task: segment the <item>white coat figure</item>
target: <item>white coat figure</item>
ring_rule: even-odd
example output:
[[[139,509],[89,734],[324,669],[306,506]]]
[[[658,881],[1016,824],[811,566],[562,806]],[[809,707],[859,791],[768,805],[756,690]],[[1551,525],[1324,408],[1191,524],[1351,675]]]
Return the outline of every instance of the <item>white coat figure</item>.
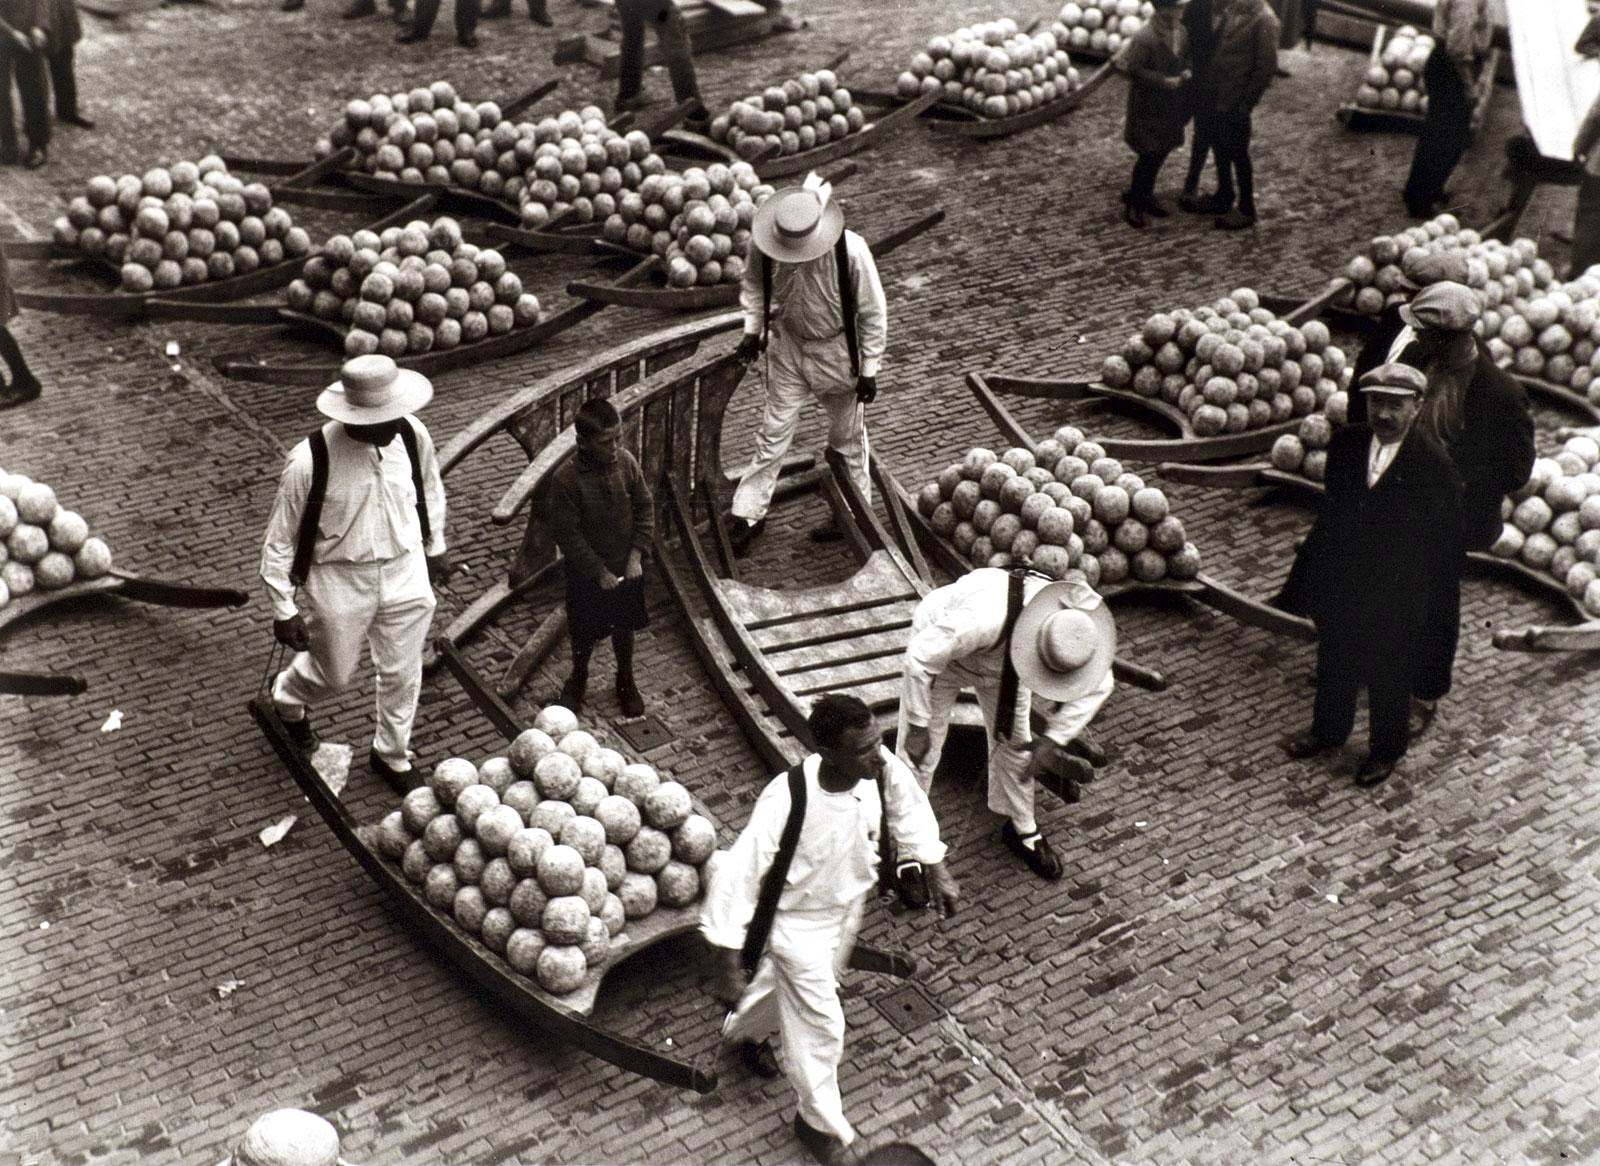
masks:
[[[869,448],[863,409],[876,396],[876,379],[887,343],[887,302],[870,248],[858,234],[845,230],[842,211],[831,197],[831,187],[812,176],[803,187],[774,194],[757,210],[751,229],[752,244],[740,291],[745,334],[739,350],[747,360],[754,360],[768,322],[764,284],[770,274],[772,296],[764,409],[754,453],[736,489],[732,505],[735,542],[742,541],[766,515],[782,463],[796,434],[801,408],[813,397],[829,414],[828,446],[842,454],[863,496],[870,496],[868,469]],[[845,315],[845,291],[852,302],[857,351],[853,361]],[[843,289],[836,248],[842,238],[846,257]]]
[[[917,607],[906,652],[896,751],[913,766],[924,789],[930,786],[941,757],[953,708],[963,689],[975,690],[987,731],[989,746],[987,805],[1004,818],[1003,839],[1041,877],[1058,878],[1061,867],[1035,821],[1036,773],[1045,762],[1033,725],[1050,745],[1062,749],[1085,729],[1113,690],[1114,623],[1105,602],[1076,571],[1060,583],[1030,572],[1022,576],[1020,613],[1009,637],[1006,633],[1011,573],[997,568],[979,568],[928,594]],[[1002,688],[1008,659],[1016,676],[1011,717],[1001,724]]]
[[[265,535],[260,572],[273,607],[275,635],[297,652],[272,685],[273,703],[297,745],[315,747],[306,709],[348,688],[365,648],[376,672],[376,725],[369,761],[377,775],[396,781],[411,769],[410,739],[420,690],[423,651],[436,602],[431,579],[447,575],[444,490],[431,434],[412,414],[432,397],[431,383],[384,356],[364,356],[345,362],[339,381],[319,395],[317,408],[332,421],[321,428],[329,455],[326,488],[304,583],[297,589],[291,577],[313,474],[312,439],[301,441],[288,456]],[[429,532],[425,545],[414,474],[419,473]],[[415,471],[400,426],[409,426],[418,455]]]
[[[849,960],[864,902],[877,880],[881,830],[885,817],[897,852],[924,865],[932,893],[943,910],[953,912],[959,892],[943,865],[946,849],[928,799],[908,766],[881,745],[878,727],[866,705],[855,698],[833,695],[821,699],[810,720],[819,750],[801,763],[805,800],[803,824],[773,913],[768,941],[753,978],[745,986],[739,961],[767,874],[772,868],[792,805],[787,773],[770,780],[733,847],[714,862],[701,915],[701,933],[724,960],[718,995],[736,1005],[725,1020],[722,1039],[731,1044],[757,1046],[776,1033],[780,1039],[777,1058],[798,1099],[797,1135],[810,1147],[851,1144],[857,1135],[843,1111],[838,1075],[846,1026],[838,995],[838,975]]]

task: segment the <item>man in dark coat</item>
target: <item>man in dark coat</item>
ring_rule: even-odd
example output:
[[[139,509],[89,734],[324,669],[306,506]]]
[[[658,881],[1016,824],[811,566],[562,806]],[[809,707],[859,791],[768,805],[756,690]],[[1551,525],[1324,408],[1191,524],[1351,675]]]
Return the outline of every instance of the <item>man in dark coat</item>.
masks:
[[[1137,157],[1128,189],[1123,195],[1125,222],[1140,229],[1148,225],[1147,214],[1165,218],[1169,212],[1155,198],[1155,183],[1161,167],[1169,153],[1182,143],[1187,104],[1182,92],[1191,76],[1185,61],[1185,36],[1180,14],[1185,0],[1156,0],[1154,13],[1130,40],[1116,62],[1129,78],[1124,138]]]
[[[1484,343],[1472,334],[1481,310],[1478,295],[1458,281],[1430,281],[1409,304],[1394,305],[1365,344],[1355,366],[1355,377],[1381,362],[1399,361],[1424,371],[1432,388],[1420,422],[1448,453],[1463,486],[1461,546],[1430,605],[1428,655],[1419,661],[1412,714],[1413,733],[1424,732],[1433,719],[1438,701],[1450,691],[1460,623],[1460,587],[1468,551],[1486,551],[1502,532],[1501,500],[1527,482],[1535,457],[1534,426],[1525,389],[1513,376],[1496,366]],[[1365,400],[1352,400],[1349,417],[1352,424],[1366,421]],[[1418,281],[1427,281],[1436,271],[1432,266],[1417,269]]]
[[[49,105],[49,86],[42,25],[46,18],[44,0],[0,0],[0,164],[14,164],[20,160],[27,168],[34,169],[45,165],[51,133]],[[26,154],[19,149],[12,92],[13,77],[21,103],[23,129],[27,139]]]
[[[1448,456],[1417,418],[1429,387],[1425,376],[1410,365],[1384,364],[1361,379],[1371,421],[1349,425],[1337,432],[1327,452],[1326,495],[1317,521],[1297,556],[1291,576],[1299,575],[1318,631],[1315,710],[1312,727],[1284,741],[1287,754],[1299,760],[1341,746],[1352,732],[1357,697],[1362,686],[1369,690],[1369,750],[1356,771],[1357,785],[1374,786],[1388,777],[1408,746],[1408,703],[1419,661],[1427,654],[1429,601],[1459,554],[1460,486]]]
[[[1428,98],[1426,119],[1418,140],[1402,197],[1413,217],[1426,217],[1445,202],[1447,181],[1472,141],[1472,86],[1481,62],[1489,51],[1495,24],[1489,0],[1435,0],[1432,30],[1436,41],[1425,66],[1423,77]]]
[[[1197,95],[1196,138],[1207,134],[1216,153],[1219,185],[1216,193],[1191,205],[1217,216],[1214,225],[1221,230],[1242,230],[1256,222],[1253,163],[1250,154],[1253,112],[1275,77],[1280,30],[1278,20],[1262,0],[1217,0],[1221,13],[1216,42],[1205,80]]]

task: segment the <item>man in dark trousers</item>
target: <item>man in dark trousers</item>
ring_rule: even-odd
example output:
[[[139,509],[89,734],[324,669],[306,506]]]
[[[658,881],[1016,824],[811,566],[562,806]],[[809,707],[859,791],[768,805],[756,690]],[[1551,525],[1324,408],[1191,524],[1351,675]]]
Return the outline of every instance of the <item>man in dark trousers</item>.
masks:
[[[47,162],[47,150],[51,135],[48,78],[41,22],[45,20],[44,0],[0,0],[0,164],[15,164],[20,160],[29,169],[39,168]],[[27,141],[27,153],[21,152],[17,138],[12,90],[13,78],[21,103],[23,128]]]
[[[1222,230],[1241,230],[1253,226],[1256,220],[1253,163],[1250,155],[1253,110],[1265,94],[1276,73],[1280,23],[1262,0],[1218,0],[1222,9],[1215,48],[1209,65],[1209,78],[1200,91],[1201,108],[1196,110],[1196,136],[1208,134],[1217,156],[1219,190],[1197,205],[1200,210],[1217,215],[1214,225]]]
[[[422,42],[428,38],[439,11],[440,0],[417,0],[411,23],[396,36],[396,41],[401,44]],[[479,21],[481,0],[455,0],[454,20],[458,44],[467,48],[477,47],[477,40],[475,31]]]
[[[654,501],[638,462],[631,452],[620,447],[620,416],[609,402],[597,399],[586,402],[576,414],[577,453],[556,472],[542,508],[564,561],[568,629],[573,665],[559,701],[575,713],[582,711],[591,654],[600,641],[610,636],[616,661],[616,692],[622,713],[629,717],[642,716],[645,708],[633,674],[634,633],[648,624],[642,563],[654,535]]]
[[[703,131],[709,124],[709,115],[702,102],[692,57],[690,37],[683,16],[674,0],[617,0],[616,7],[621,29],[618,93],[613,109],[618,113],[641,108],[644,103],[642,88],[645,59],[644,39],[646,24],[654,29],[656,39],[666,60],[673,87],[675,101],[695,103],[685,120],[686,127]]]
[[[1336,434],[1328,450],[1325,498],[1316,523],[1297,556],[1290,576],[1300,575],[1318,632],[1315,707],[1312,727],[1285,740],[1284,749],[1292,758],[1305,759],[1344,744],[1353,729],[1357,695],[1366,686],[1369,696],[1369,749],[1355,773],[1357,785],[1373,786],[1387,779],[1408,747],[1408,702],[1421,661],[1428,655],[1429,601],[1459,556],[1460,486],[1447,453],[1417,419],[1429,389],[1427,378],[1412,366],[1395,363],[1381,365],[1360,380],[1371,423],[1350,423]]]
[[[1445,202],[1447,181],[1471,142],[1472,82],[1490,46],[1494,25],[1488,0],[1436,0],[1432,28],[1436,43],[1423,70],[1429,108],[1419,135],[1403,198],[1413,217],[1427,217]]]
[[[1188,169],[1178,202],[1183,210],[1193,213],[1210,213],[1210,199],[1199,196],[1198,189],[1207,156],[1213,151],[1210,123],[1203,115],[1210,76],[1210,68],[1217,41],[1216,12],[1212,0],[1191,0],[1184,8],[1182,19],[1186,36],[1191,77],[1182,94],[1186,107],[1185,113],[1193,123]]]
[[[1419,735],[1431,724],[1439,700],[1450,691],[1460,623],[1460,588],[1468,551],[1488,550],[1502,530],[1501,501],[1527,482],[1535,457],[1534,426],[1525,390],[1515,378],[1496,366],[1484,343],[1473,334],[1482,307],[1477,293],[1457,281],[1431,281],[1408,303],[1393,307],[1364,346],[1354,370],[1357,377],[1376,364],[1399,361],[1425,372],[1431,388],[1420,423],[1447,452],[1463,487],[1460,547],[1430,604],[1426,657],[1419,661],[1412,712],[1412,732]],[[1414,271],[1420,283],[1449,270],[1450,260],[1443,257]],[[1349,418],[1353,424],[1366,422],[1365,400],[1352,400]]]

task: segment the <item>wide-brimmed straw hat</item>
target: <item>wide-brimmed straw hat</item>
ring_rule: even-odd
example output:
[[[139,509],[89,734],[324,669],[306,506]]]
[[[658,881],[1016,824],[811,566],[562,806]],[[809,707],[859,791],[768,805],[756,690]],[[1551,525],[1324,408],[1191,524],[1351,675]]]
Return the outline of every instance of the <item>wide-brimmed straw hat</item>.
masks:
[[[233,1149],[231,1156],[218,1166],[349,1166],[339,1155],[340,1141],[336,1128],[319,1116],[300,1109],[286,1108],[272,1111],[256,1119]]]
[[[832,186],[814,174],[809,175],[802,186],[774,193],[757,209],[751,227],[752,241],[763,254],[776,261],[796,263],[816,259],[826,254],[840,238],[844,229],[843,213],[832,197]]]
[[[413,371],[399,368],[393,359],[380,353],[351,358],[341,367],[339,380],[321,392],[315,407],[325,416],[344,423],[362,425],[380,424],[419,410],[431,400],[433,389],[428,378]]]
[[[1045,586],[1030,600],[1018,618],[1011,640],[1011,660],[1022,686],[1046,699],[1063,702],[1091,693],[1101,684],[1112,665],[1116,644],[1115,622],[1106,603],[1084,580],[1066,579]]]

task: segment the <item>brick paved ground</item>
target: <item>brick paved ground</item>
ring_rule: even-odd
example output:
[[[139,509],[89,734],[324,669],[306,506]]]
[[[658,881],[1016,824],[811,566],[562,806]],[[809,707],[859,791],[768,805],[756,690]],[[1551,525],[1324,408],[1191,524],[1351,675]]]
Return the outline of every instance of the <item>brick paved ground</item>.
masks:
[[[894,985],[858,975],[845,985],[852,1038],[843,1076],[851,1113],[869,1139],[911,1138],[948,1162],[1568,1161],[1600,1156],[1596,860],[1600,850],[1600,704],[1593,661],[1497,654],[1489,630],[1557,614],[1500,584],[1470,582],[1457,694],[1401,776],[1375,795],[1281,758],[1272,740],[1308,713],[1310,652],[1206,612],[1131,606],[1120,616],[1127,654],[1169,673],[1167,693],[1119,692],[1100,719],[1116,762],[1079,807],[1043,809],[1070,871],[1056,890],[1032,884],[996,843],[975,784],[935,791],[969,907],[948,924],[875,914],[868,935],[916,950],[942,1017],[904,1038],[871,1005]],[[260,602],[238,612],[186,613],[124,605],[58,614],[6,639],[9,665],[81,669],[93,687],[75,700],[0,699],[2,1162],[211,1162],[255,1113],[290,1103],[326,1114],[360,1162],[796,1161],[785,1088],[729,1076],[719,1095],[692,1099],[521,1033],[416,948],[274,763],[242,710],[263,668],[269,620]],[[1256,233],[1223,237],[1190,220],[1137,236],[1114,218],[1127,159],[1115,83],[1065,123],[987,147],[905,135],[841,191],[854,222],[876,229],[938,204],[949,224],[884,267],[896,326],[873,438],[910,479],[992,435],[960,385],[967,368],[1084,372],[1147,311],[1206,300],[1241,283],[1284,292],[1315,289],[1361,239],[1394,226],[1408,139],[1346,135],[1330,116],[1356,83],[1362,54],[1321,47],[1270,92],[1257,132],[1263,220]],[[252,588],[257,540],[283,451],[314,422],[309,393],[221,381],[206,361],[252,336],[189,324],[131,327],[28,313],[17,331],[50,386],[47,399],[0,422],[0,463],[54,483],[140,572]],[[98,132],[61,134],[48,171],[4,173],[0,230],[34,236],[87,177],[227,148],[301,154],[346,98],[446,77],[470,94],[505,95],[544,75],[553,37],[518,18],[487,26],[478,53],[454,48],[443,21],[431,46],[395,49],[386,23],[336,21],[331,0],[295,17],[253,0],[175,7],[88,27],[79,73]],[[884,85],[925,35],[1000,11],[954,0],[888,6],[814,0],[809,30],[701,63],[708,90],[722,98],[853,47],[846,77]],[[641,648],[646,689],[674,736],[655,758],[695,787],[726,822],[740,823],[762,779],[753,755],[709,691],[680,630],[662,606]],[[1306,518],[1181,489],[1173,494],[1218,577],[1263,592]],[[715,1013],[683,961],[618,974],[599,1014],[619,1029],[710,1059]],[[441,439],[510,389],[661,321],[611,311],[541,353],[442,379],[427,421]],[[455,585],[468,598],[488,582],[515,539],[485,515],[520,459],[494,446],[451,478],[451,540],[476,573]],[[442,678],[426,686],[418,742],[425,756],[486,753],[494,736]],[[799,540],[816,502],[790,506],[753,566],[758,579],[815,581],[848,571]],[[1457,182],[1468,222],[1494,209],[1497,150],[1517,119],[1505,90]],[[370,704],[361,693],[322,713],[326,737],[363,742]],[[519,611],[470,652],[495,670],[541,612]],[[1570,216],[1570,196],[1540,195],[1524,225],[1541,239]],[[607,95],[591,73],[568,68],[562,93],[572,106]],[[371,819],[391,800],[360,773],[347,795]],[[303,819],[281,844],[264,850],[255,832],[287,812]],[[579,266],[523,267],[552,298]],[[748,441],[749,404],[731,413],[729,458]],[[557,19],[598,24],[593,12],[558,4]],[[549,669],[528,690],[534,702],[560,681]],[[112,707],[125,713],[120,732],[96,731]],[[1023,414],[1038,429],[1056,418],[1043,406]],[[338,217],[297,215],[325,231]]]

